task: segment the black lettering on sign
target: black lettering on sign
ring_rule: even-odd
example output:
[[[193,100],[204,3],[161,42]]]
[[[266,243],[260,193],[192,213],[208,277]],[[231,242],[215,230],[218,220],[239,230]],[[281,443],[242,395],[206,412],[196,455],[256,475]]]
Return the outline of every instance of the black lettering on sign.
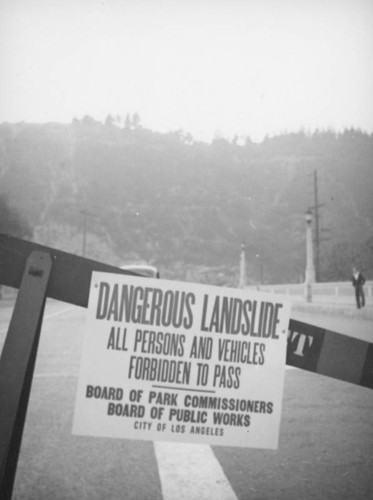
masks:
[[[86,390],[86,398],[104,399],[111,400],[123,400],[123,388],[118,388],[103,386],[104,387],[99,386],[87,385]]]
[[[156,288],[130,285],[125,284],[120,287],[118,283],[111,285],[106,282],[101,282],[99,286],[98,299],[96,313],[96,318],[101,320],[103,319],[113,321],[139,323],[167,327],[179,328],[182,327],[188,329],[192,327],[193,321],[193,307],[195,300],[195,294],[177,290],[168,290],[164,291]]]
[[[257,301],[243,300],[239,298],[216,296],[213,300],[205,293],[203,301],[201,323],[201,331],[236,335],[241,334],[245,336],[279,339],[279,337],[276,333],[276,329],[279,322],[279,311],[283,304],[273,304],[269,302],[262,302],[259,307]]]
[[[120,327],[114,327],[114,325],[111,329],[107,345],[107,349],[120,350],[126,351],[128,350],[126,346],[126,340],[127,328],[123,328],[122,331]]]
[[[286,364],[299,368],[314,372],[317,372],[317,366],[325,334],[325,329],[321,328],[291,319],[289,325],[289,330],[287,344],[287,351]]]

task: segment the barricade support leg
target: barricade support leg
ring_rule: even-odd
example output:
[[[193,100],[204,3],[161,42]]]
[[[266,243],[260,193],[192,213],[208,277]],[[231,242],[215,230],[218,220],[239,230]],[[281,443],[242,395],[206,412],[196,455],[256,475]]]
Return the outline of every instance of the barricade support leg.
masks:
[[[33,251],[27,260],[17,298],[0,360],[0,499],[7,500],[11,498],[26,415],[37,351],[46,299],[48,283],[52,268],[52,257],[48,252]]]

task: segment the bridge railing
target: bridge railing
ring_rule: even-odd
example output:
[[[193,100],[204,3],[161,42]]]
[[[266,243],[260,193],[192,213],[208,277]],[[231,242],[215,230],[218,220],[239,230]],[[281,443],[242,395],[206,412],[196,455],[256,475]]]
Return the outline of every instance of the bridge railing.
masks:
[[[322,282],[312,284],[312,301],[332,304],[355,305],[355,293],[351,281],[345,282]],[[249,288],[273,293],[277,293],[291,296],[292,300],[297,301],[305,301],[305,284],[278,284],[276,285],[264,285],[246,286]],[[364,289],[367,303],[373,303],[373,281],[367,281],[364,286]]]

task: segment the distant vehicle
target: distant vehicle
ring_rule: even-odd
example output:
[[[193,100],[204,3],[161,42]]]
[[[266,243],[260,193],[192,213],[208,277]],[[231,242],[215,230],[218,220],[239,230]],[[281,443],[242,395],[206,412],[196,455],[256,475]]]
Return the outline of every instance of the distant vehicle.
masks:
[[[124,265],[120,266],[121,269],[130,271],[136,273],[145,277],[154,278],[160,278],[160,274],[158,270],[155,266],[143,264],[133,264],[131,265]]]

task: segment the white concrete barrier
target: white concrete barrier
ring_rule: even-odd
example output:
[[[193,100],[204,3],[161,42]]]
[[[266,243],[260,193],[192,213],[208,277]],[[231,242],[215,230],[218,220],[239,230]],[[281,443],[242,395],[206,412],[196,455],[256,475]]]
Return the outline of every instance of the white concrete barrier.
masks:
[[[316,283],[312,284],[312,302],[334,304],[355,305],[355,293],[351,281],[346,282],[327,282]],[[291,296],[292,300],[301,302],[305,301],[305,284],[279,284],[277,285],[257,285],[247,286],[246,288],[282,294]],[[373,281],[367,281],[364,288],[367,304],[372,304],[373,300]]]
[[[1,285],[0,286],[0,299],[15,299],[17,295],[18,291],[17,289]]]

